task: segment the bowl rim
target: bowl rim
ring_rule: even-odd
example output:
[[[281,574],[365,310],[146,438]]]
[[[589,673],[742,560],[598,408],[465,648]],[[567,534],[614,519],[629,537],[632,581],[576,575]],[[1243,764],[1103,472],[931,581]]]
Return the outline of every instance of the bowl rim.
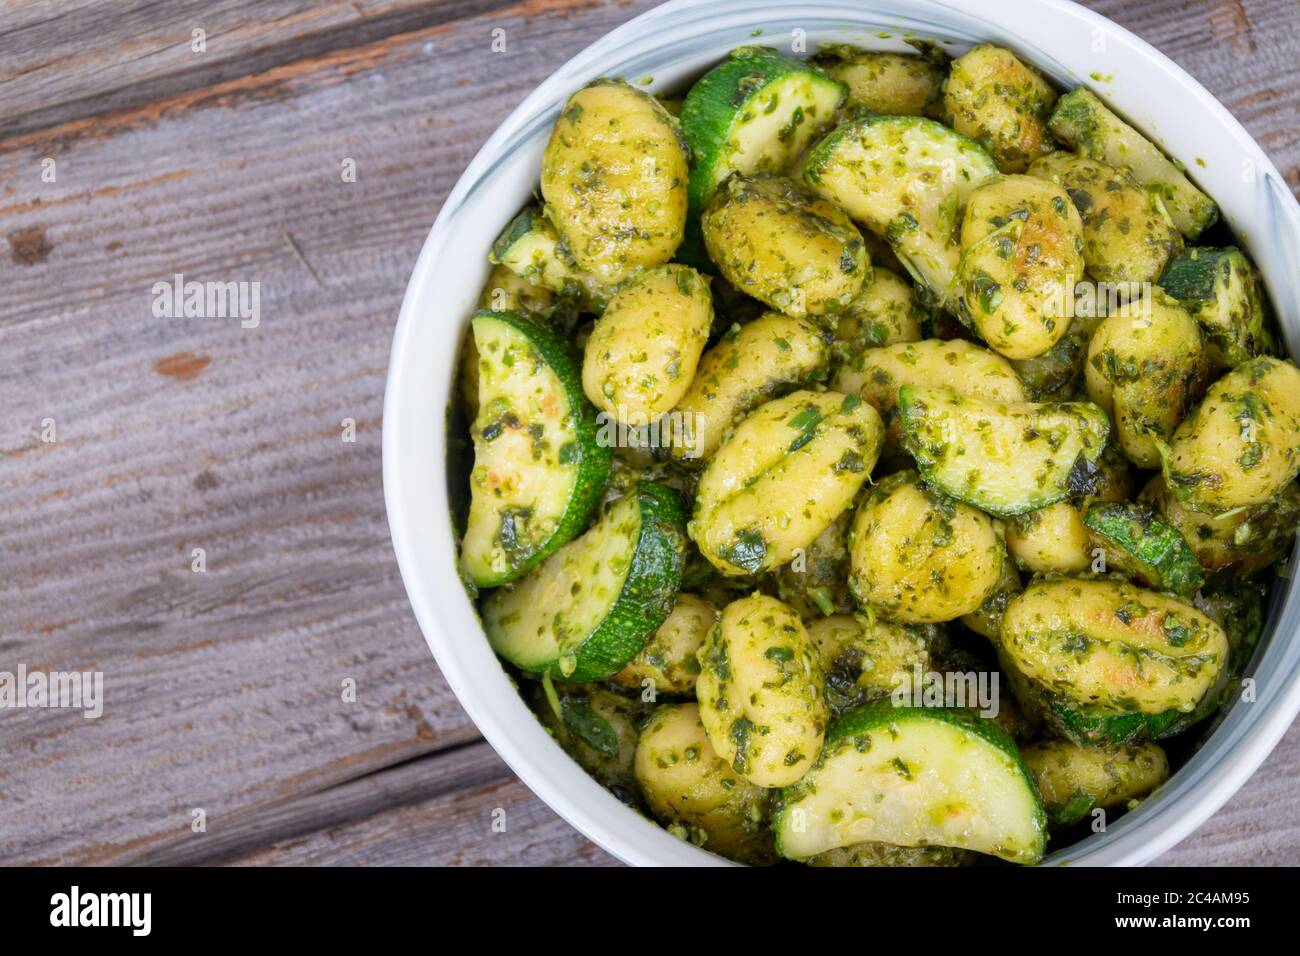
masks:
[[[668,0],[605,34],[559,67],[518,105],[485,142],[449,193],[424,242],[407,287],[393,339],[384,401],[382,455],[386,509],[394,550],[407,594],[424,638],[457,699],[494,750],[544,803],[589,839],[624,862],[636,865],[731,865],[720,858],[683,842],[623,805],[568,758],[534,718],[516,691],[490,703],[473,687],[474,678],[442,617],[443,597],[450,586],[463,593],[453,565],[445,580],[431,581],[429,563],[420,557],[408,516],[429,488],[415,489],[405,477],[399,425],[414,415],[429,417],[430,409],[406,409],[402,397],[409,377],[425,373],[411,362],[415,331],[435,263],[458,211],[509,157],[502,145],[538,134],[534,127],[548,126],[566,96],[588,80],[609,73],[601,61],[681,13],[735,7],[724,0]],[[1049,857],[1045,863],[1128,865],[1146,863],[1186,837],[1226,802],[1266,758],[1300,711],[1300,668],[1294,667],[1261,717],[1245,716],[1215,729],[1216,738],[1232,730],[1232,739],[1179,785],[1178,814],[1144,812],[1156,802],[1149,801],[1111,826],[1105,846],[1089,850],[1097,834]],[[1274,184],[1284,182],[1273,163],[1239,122],[1202,85],[1160,51],[1106,17],[1069,0],[1032,0],[1032,7],[1077,20],[1124,42],[1149,66],[1163,71],[1196,102]],[[880,0],[879,6],[927,9],[967,18],[997,0]],[[1273,625],[1255,658],[1278,642],[1280,589],[1276,589],[1268,621]],[[1300,206],[1283,203],[1284,226],[1300,236]],[[741,8],[769,13],[796,7],[771,0],[758,0]],[[452,542],[450,520],[446,514],[428,516],[436,530]],[[799,5],[801,19],[811,19],[818,8],[847,7],[833,3]],[[447,455],[445,425],[434,425],[442,461]],[[1165,787],[1170,787],[1214,741],[1209,739]],[[445,487],[435,502],[446,506]],[[859,1],[859,12],[873,6]],[[502,669],[503,687],[510,683]]]

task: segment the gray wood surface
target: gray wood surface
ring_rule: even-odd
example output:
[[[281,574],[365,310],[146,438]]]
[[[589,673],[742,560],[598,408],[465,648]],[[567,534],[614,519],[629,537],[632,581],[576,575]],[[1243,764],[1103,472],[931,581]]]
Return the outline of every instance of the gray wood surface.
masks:
[[[481,740],[440,677],[411,616],[388,542],[380,473],[381,408],[388,347],[407,277],[440,203],[480,144],[534,85],[588,43],[652,3],[374,0],[356,3],[63,0],[0,6],[0,558],[0,668],[102,670],[107,704],[99,721],[58,710],[0,710],[0,863],[294,863],[589,864],[613,862],[534,799]],[[1300,188],[1300,23],[1294,0],[1099,0],[1092,5],[1167,52],[1221,98]],[[1300,730],[1294,727],[1262,769],[1220,813],[1161,861],[1172,864],[1300,863]],[[156,319],[151,286],[180,272],[188,279],[261,283],[261,325],[244,330],[236,319]],[[508,31],[508,69],[483,69],[494,26]],[[207,52],[190,51],[193,28],[206,30]],[[205,549],[206,572],[191,570],[193,548]],[[343,442],[342,420],[356,421],[356,442]],[[356,183],[340,176],[346,159],[356,161]],[[44,159],[55,160],[56,181],[43,181]],[[51,419],[57,441],[41,440]]]

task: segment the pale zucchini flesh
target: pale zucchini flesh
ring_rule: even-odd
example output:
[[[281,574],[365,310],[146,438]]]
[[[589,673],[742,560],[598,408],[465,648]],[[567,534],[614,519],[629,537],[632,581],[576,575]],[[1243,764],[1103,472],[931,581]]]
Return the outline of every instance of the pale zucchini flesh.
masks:
[[[549,330],[517,313],[477,312],[472,322],[479,366],[479,410],[473,426],[475,461],[470,477],[471,507],[461,547],[462,568],[477,587],[495,586],[519,577],[581,531],[594,509],[610,467],[612,452],[596,442],[594,412],[576,387],[578,371],[577,359],[570,348]]]
[[[957,269],[961,252],[954,231],[973,189],[999,171],[991,158],[974,142],[932,120],[916,117],[877,116],[841,125],[813,148],[804,164],[803,179],[815,191],[843,208],[850,216],[886,240],[915,280],[925,285],[939,304],[952,307],[957,297]]]
[[[1110,425],[1104,411],[1091,403],[1031,404],[1002,404],[964,396],[947,387],[904,386],[898,392],[905,448],[915,457],[919,470],[927,482],[951,496],[997,516],[1016,516],[1088,490],[1107,440]]]
[[[629,664],[671,612],[680,582],[686,544],[683,523],[683,507],[678,493],[662,485],[644,483],[612,505],[593,527],[556,553],[514,587],[493,592],[483,604],[482,618],[489,641],[499,655],[524,671],[557,676],[575,682],[607,679]]]
[[[884,702],[849,711],[832,726],[819,762],[801,781],[783,792],[774,821],[780,855],[797,860],[871,840],[909,847],[944,846],[976,851],[1021,864],[1037,864],[1044,852],[1046,824],[1037,789],[1021,760],[1014,742],[994,725],[968,711],[937,708],[900,708]]]

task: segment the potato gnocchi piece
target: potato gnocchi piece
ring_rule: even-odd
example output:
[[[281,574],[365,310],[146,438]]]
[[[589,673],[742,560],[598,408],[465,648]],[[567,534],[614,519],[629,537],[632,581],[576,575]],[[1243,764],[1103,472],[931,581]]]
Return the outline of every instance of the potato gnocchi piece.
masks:
[[[719,616],[716,608],[699,596],[687,593],[680,593],[668,617],[633,660],[612,678],[614,682],[629,687],[653,690],[655,694],[687,694],[693,692],[699,672],[697,653]]]
[[[739,289],[779,311],[792,316],[832,314],[844,311],[872,279],[872,269],[861,234],[841,209],[782,176],[762,175],[751,178],[732,176],[720,185],[701,217],[705,246],[723,276]]]
[[[1168,441],[1202,391],[1207,368],[1200,332],[1195,321],[1182,309],[1166,301],[1157,293],[1103,320],[1090,341],[1085,369],[1085,384],[1089,400],[1113,413],[1116,435],[1126,456],[1140,468],[1159,468],[1158,443]]]
[[[1030,176],[1016,175],[996,178],[973,190],[961,226],[961,255],[958,276],[963,292],[959,315],[994,349],[1010,359],[1025,359],[1044,354],[1067,332],[1073,312],[1075,284],[1082,278],[1084,241],[1080,216],[1064,190],[1053,184]]]
[[[950,340],[929,339],[864,350],[839,366],[830,383],[836,390],[860,396],[880,413],[887,426],[887,441],[894,443],[902,432],[897,410],[899,388],[904,385],[950,386],[963,394],[1006,403],[1019,403],[1025,400],[1020,381],[1012,367],[1001,355],[961,339]]]
[[[1062,734],[1079,743],[1106,740],[1119,742],[1169,736],[1186,728],[1188,719],[1213,687],[1227,662],[1228,644],[1223,629],[1199,610],[1176,598],[1117,581],[1055,578],[1035,582],[1010,601],[1004,614],[999,647],[1003,665],[1023,679],[1022,689],[1043,708],[1049,723]]]
[[[1192,248],[1171,261],[1159,280],[1160,287],[1196,318],[1205,336],[1210,359],[1215,368],[1229,368],[1255,357],[1276,352],[1276,346],[1265,311],[1261,279],[1256,269],[1237,248]]]
[[[694,703],[661,706],[656,709],[640,737],[635,754],[634,775],[653,814],[677,837],[734,860],[755,866],[775,862],[773,836],[768,823],[770,793],[738,776],[713,747],[701,721],[700,708]]]
[[[674,264],[645,272],[631,281],[613,297],[597,321],[586,344],[582,371],[584,391],[593,404],[620,422],[646,425],[672,409],[683,398],[693,379],[713,321],[712,302],[708,280],[687,266]]]
[[[557,685],[554,705],[539,685],[534,689],[533,706],[541,721],[565,751],[588,773],[625,803],[633,803],[637,791],[633,771],[634,758],[639,738],[639,724],[643,709],[639,703],[599,687],[580,685]]]
[[[1085,746],[1065,740],[1049,740],[1032,744],[1022,750],[1022,756],[1039,789],[1050,825],[1062,828],[1071,826],[1088,816],[1094,809],[1112,810],[1126,806],[1147,796],[1169,778],[1169,764],[1166,754],[1158,744],[1147,742],[1131,744],[1097,744]]]
[[[829,336],[808,318],[795,318],[772,312],[741,326],[735,326],[701,358],[694,380],[676,408],[683,425],[683,432],[672,436],[672,457],[685,463],[709,459],[721,444],[724,434],[750,410],[785,391],[825,374],[830,355]]]
[[[902,623],[933,623],[951,620],[976,611],[999,583],[1004,551],[989,517],[972,507],[935,494],[923,486],[915,472],[908,471],[889,476],[871,489],[855,516],[850,538],[851,568],[849,584],[857,600]]]
[[[931,56],[871,50],[834,44],[824,46],[814,60],[826,73],[846,86],[848,91],[844,106],[877,114],[901,116],[927,116],[933,119],[941,119],[943,103],[943,86],[948,70],[947,57],[941,53]]]
[[[817,652],[796,612],[774,598],[756,593],[728,604],[699,653],[701,671],[696,686],[702,721],[715,751],[749,782],[762,787],[783,787],[800,779],[820,753],[829,714],[824,698],[824,678]]]
[[[768,403],[750,413],[712,458],[700,479],[690,533],[705,557],[725,574],[741,575],[770,570],[791,560],[797,549],[805,548],[849,506],[873,469],[883,442],[883,427],[876,412],[857,397],[831,392],[800,391]]]
[[[547,213],[579,267],[606,283],[620,283],[642,269],[667,263],[684,237],[687,205],[688,153],[675,119],[651,96],[620,81],[598,80],[570,97],[560,114],[542,159],[541,186]]]
[[[1141,493],[1140,500],[1153,506],[1165,520],[1178,530],[1205,569],[1221,578],[1245,578],[1263,571],[1289,553],[1300,518],[1300,484],[1293,480],[1280,492],[1277,498],[1266,503],[1237,509],[1221,515],[1212,515],[1189,510],[1167,491],[1162,475],[1155,475]]]
[[[825,677],[826,697],[832,714],[836,715],[865,702],[888,696],[901,685],[911,686],[915,668],[925,673],[932,666],[929,646],[921,629],[869,616],[856,617],[838,613],[808,625],[808,635],[817,649]]]
[[[1073,494],[1085,493],[1090,488],[1109,434],[1109,422],[1103,410],[1092,403],[1008,404],[963,396],[951,388],[905,385],[898,390],[904,448],[912,454],[924,479],[944,493],[999,517],[1018,515],[1049,505]]]
[[[888,269],[875,268],[872,282],[855,298],[838,318],[833,349],[837,364],[848,363],[863,350],[905,342],[915,342],[922,339],[922,326],[929,314],[917,301],[910,284]]]
[[[1009,50],[982,43],[954,61],[944,90],[944,111],[949,123],[956,131],[977,141],[987,150],[1003,173],[1024,172],[1032,162],[1057,148],[1046,125],[1058,95],[1038,71],[1026,65]]]
[[[1300,371],[1290,362],[1263,356],[1237,366],[1210,387],[1200,405],[1183,421],[1160,456],[1166,484],[1184,507],[1211,515],[1272,501],[1300,470]]]
[[[1136,297],[1142,284],[1153,282],[1159,277],[1170,259],[1183,249],[1183,240],[1158,193],[1143,189],[1127,171],[1077,154],[1055,153],[1037,160],[1029,169],[1029,175],[1056,183],[1067,192],[1082,219],[1084,243],[1083,257],[1086,272],[1096,280],[1115,285],[1125,299]]]
[[[1048,123],[1051,133],[1086,157],[1128,170],[1143,187],[1158,194],[1179,230],[1187,239],[1194,239],[1218,219],[1218,208],[1212,200],[1193,185],[1182,170],[1147,139],[1117,116],[1090,90],[1080,86],[1059,98]]]
[[[955,308],[958,297],[957,278],[960,250],[955,230],[973,188],[998,172],[995,163],[976,143],[938,123],[919,117],[875,116],[842,124],[813,148],[803,166],[803,182],[887,241],[914,280],[927,287],[935,302],[945,308]]]
[[[849,612],[852,608],[852,599],[847,586],[849,559],[847,544],[847,532],[852,519],[852,508],[847,508],[808,545],[804,552],[776,570],[777,596],[792,607],[805,619]]]

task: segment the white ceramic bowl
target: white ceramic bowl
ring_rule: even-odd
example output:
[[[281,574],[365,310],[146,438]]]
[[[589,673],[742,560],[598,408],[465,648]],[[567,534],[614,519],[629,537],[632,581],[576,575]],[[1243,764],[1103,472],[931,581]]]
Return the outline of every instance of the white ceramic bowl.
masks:
[[[678,89],[740,45],[761,43],[789,50],[801,36],[809,53],[828,41],[904,51],[904,36],[952,41],[946,48],[955,55],[983,40],[1011,48],[1066,88],[1084,83],[1191,169],[1191,175],[1217,202],[1263,272],[1292,355],[1300,341],[1300,211],[1277,170],[1232,116],[1197,82],[1144,41],[1098,15],[1065,0],[839,0],[795,4],[773,0],[673,0],[616,29],[573,58],[526,98],[482,148],[447,199],[424,245],[406,293],[391,354],[384,413],[383,456],[387,512],[398,563],[418,622],[448,682],[486,739],[539,797],[581,832],[625,862],[640,865],[718,865],[726,862],[677,839],[624,806],[583,772],[544,731],[512,686],[492,652],[457,576],[447,488],[445,411],[451,398],[458,344],[488,271],[486,253],[497,234],[527,200],[537,181],[543,147],[566,96],[596,77],[650,78],[649,90]],[[1300,709],[1300,593],[1287,581],[1275,586],[1265,638],[1253,664],[1257,703],[1236,705],[1212,737],[1155,796],[1099,834],[1048,857],[1046,863],[1136,865],[1150,860],[1189,834],[1233,794],[1269,753]]]

